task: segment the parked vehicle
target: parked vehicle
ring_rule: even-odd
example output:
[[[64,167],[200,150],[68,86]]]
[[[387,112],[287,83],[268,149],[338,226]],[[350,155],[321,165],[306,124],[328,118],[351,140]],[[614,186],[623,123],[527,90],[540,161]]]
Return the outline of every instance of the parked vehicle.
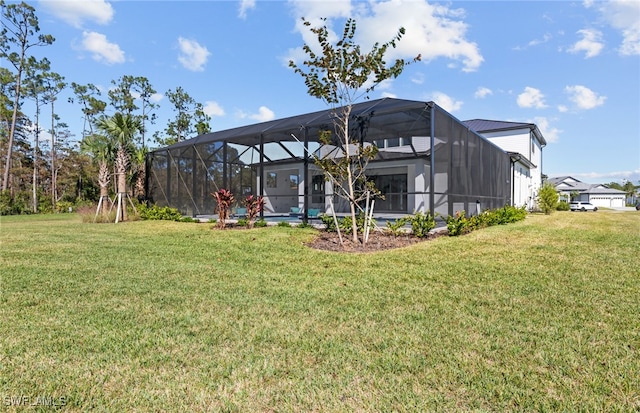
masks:
[[[635,209],[640,211],[640,203],[638,203],[635,207]]]
[[[570,210],[573,211],[594,211],[594,212],[598,210],[598,208],[592,204],[587,202],[571,202],[570,205]]]

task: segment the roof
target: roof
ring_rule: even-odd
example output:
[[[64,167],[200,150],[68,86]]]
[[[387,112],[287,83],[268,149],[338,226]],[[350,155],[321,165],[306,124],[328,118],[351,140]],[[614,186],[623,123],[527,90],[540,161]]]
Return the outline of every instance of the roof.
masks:
[[[259,144],[261,137],[264,143],[304,140],[302,134],[304,129],[318,129],[333,128],[336,109],[330,108],[325,110],[229,129],[201,135],[177,143],[168,147],[168,149],[176,149],[194,145],[225,141],[250,146]],[[401,132],[408,136],[424,136],[425,131],[430,127],[430,108],[437,107],[436,103],[388,98],[384,98],[362,102],[352,105],[352,118],[375,115],[367,126],[367,136],[387,136]],[[166,150],[166,147],[158,150]]]
[[[626,192],[606,187],[602,184],[591,184],[582,182],[569,176],[558,177],[550,178],[546,181],[553,185],[559,190],[592,194],[624,195]]]
[[[537,166],[527,159],[527,157],[517,152],[509,152],[508,150],[507,154],[509,155],[512,162],[519,162],[526,167],[530,169],[536,168]]]
[[[532,131],[542,146],[545,146],[547,143],[536,124],[532,123],[513,122],[505,121],[481,119],[473,119],[461,122],[464,124],[470,129],[478,133],[487,133],[513,130],[528,129]]]

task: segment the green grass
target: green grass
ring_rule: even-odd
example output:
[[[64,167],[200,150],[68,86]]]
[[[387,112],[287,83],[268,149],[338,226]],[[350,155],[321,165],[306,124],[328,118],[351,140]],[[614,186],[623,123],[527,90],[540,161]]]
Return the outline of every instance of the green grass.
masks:
[[[0,227],[2,277],[0,307],[0,402],[5,410],[24,408],[10,405],[13,397],[25,397],[33,405],[42,396],[64,401],[66,411],[447,411],[638,411],[640,407],[640,213],[590,212],[530,216],[523,222],[481,230],[462,237],[444,237],[402,249],[370,254],[343,254],[310,250],[303,244],[314,236],[313,229],[276,227],[237,231],[212,231],[209,224],[144,221],[116,224],[84,224],[76,214],[1,218]],[[34,410],[50,410],[44,406],[27,406]]]

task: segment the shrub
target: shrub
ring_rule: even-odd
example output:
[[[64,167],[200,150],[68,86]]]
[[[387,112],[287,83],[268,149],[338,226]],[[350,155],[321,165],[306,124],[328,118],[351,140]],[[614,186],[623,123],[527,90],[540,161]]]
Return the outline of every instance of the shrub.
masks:
[[[301,223],[297,225],[297,228],[314,228],[314,226],[312,224],[308,223],[301,222]]]
[[[402,217],[402,218],[397,219],[394,221],[387,221],[386,223],[387,229],[392,235],[397,237],[403,233],[403,230],[402,230],[409,220],[410,218],[406,217]]]
[[[267,223],[264,219],[260,219],[256,221],[255,222],[253,225],[254,227],[259,228],[268,226],[267,225]]]
[[[278,222],[277,226],[280,227],[291,227],[291,224],[289,222],[285,221],[282,221]]]
[[[141,219],[146,220],[163,220],[178,221],[182,220],[182,215],[177,209],[168,207],[169,206],[161,207],[154,205],[148,206],[144,204],[140,204],[137,209],[139,215]]]
[[[472,230],[469,219],[465,216],[465,211],[457,211],[454,216],[448,216],[446,219],[447,228],[450,236],[457,236],[462,235],[468,233]]]
[[[558,202],[558,194],[554,186],[547,182],[546,182],[539,191],[537,201],[540,208],[546,215],[551,214],[552,211],[556,209]]]
[[[518,208],[513,206],[509,206],[507,205],[502,208],[489,212],[495,216],[490,225],[499,225],[516,222],[522,220],[526,217],[527,213],[525,207]]]
[[[11,196],[10,190],[5,190],[0,193],[0,215],[12,215],[29,214],[32,212],[29,208],[29,203],[30,195],[27,191],[23,191],[16,193],[14,197]]]
[[[56,203],[56,212],[63,213],[67,213],[71,211],[73,211],[73,207],[74,205],[72,202],[68,201],[60,201]]]
[[[239,218],[236,223],[237,226],[248,226],[248,220],[245,218]]]
[[[435,219],[430,213],[423,214],[422,212],[418,212],[410,218],[412,229],[414,236],[421,238],[426,237],[431,230],[435,228],[436,224]]]
[[[328,232],[337,232],[335,222],[333,216],[330,214],[325,214],[321,216],[320,217],[320,218],[322,222],[325,226],[325,230]]]
[[[230,215],[230,210],[233,203],[235,199],[232,193],[226,189],[222,188],[212,194],[217,203],[216,210],[218,214],[218,226],[222,229],[224,229],[226,225],[226,221]]]
[[[558,211],[568,211],[570,210],[570,206],[568,202],[562,201],[560,202],[558,202],[556,209]]]
[[[342,233],[347,234],[351,234],[353,230],[351,216],[344,216],[339,222],[340,229]],[[364,212],[360,212],[356,217],[356,221],[357,231],[360,233],[364,233],[364,228],[365,224],[366,216]],[[375,227],[372,221],[369,226],[370,230]]]
[[[245,199],[243,203],[247,209],[247,226],[250,228],[254,226],[254,221],[256,217],[262,210],[264,206],[265,202],[264,198],[261,196],[255,197],[252,195],[248,195]]]

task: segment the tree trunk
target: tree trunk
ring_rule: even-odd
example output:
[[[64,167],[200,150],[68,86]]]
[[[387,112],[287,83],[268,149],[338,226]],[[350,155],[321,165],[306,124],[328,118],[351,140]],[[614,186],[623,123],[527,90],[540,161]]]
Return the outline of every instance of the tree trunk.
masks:
[[[357,244],[358,238],[357,217],[355,201],[355,194],[352,170],[350,161],[347,164],[347,187],[349,198],[350,209],[352,225],[352,241]],[[344,132],[344,140],[345,156],[348,161],[351,157],[350,150],[349,121],[351,106],[347,105],[344,109],[343,118]]]
[[[23,66],[21,63],[16,78],[16,82],[14,104],[10,129],[9,134],[9,138],[5,166],[2,189],[3,191],[8,188],[10,171],[12,164],[12,158],[14,139],[18,111],[20,107],[21,78]],[[24,48],[21,55],[21,62],[24,62]]]
[[[57,178],[56,167],[56,150],[55,145],[56,141],[55,136],[55,120],[54,103],[55,99],[52,99],[51,102],[51,180],[51,191],[52,207],[54,212],[56,209],[56,204],[57,198],[56,194],[57,190],[56,185]]]
[[[129,162],[129,157],[122,145],[120,145],[118,149],[116,158],[117,190],[117,205],[118,207],[116,216],[121,218],[122,221],[126,221],[127,217],[126,196],[127,198],[126,183],[126,173]]]
[[[98,181],[100,188],[101,210],[99,212],[105,217],[108,213],[107,202],[105,201],[109,200],[108,190],[108,186],[110,181],[109,174],[109,169],[107,164],[105,161],[101,161],[99,167],[99,174]]]

